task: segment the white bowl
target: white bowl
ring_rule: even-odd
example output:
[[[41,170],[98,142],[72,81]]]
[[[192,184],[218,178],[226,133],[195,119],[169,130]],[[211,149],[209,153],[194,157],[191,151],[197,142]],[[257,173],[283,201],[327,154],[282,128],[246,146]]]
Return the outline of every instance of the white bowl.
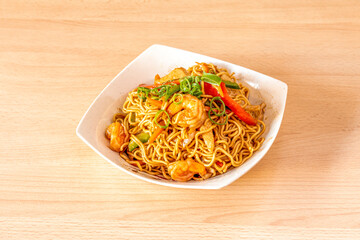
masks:
[[[153,45],[142,53],[120,72],[104,89],[96,98],[82,118],[76,130],[77,135],[97,153],[116,167],[133,176],[146,181],[161,185],[180,188],[207,189],[219,189],[228,185],[243,175],[258,163],[270,148],[274,141],[279,130],[283,116],[285,107],[287,92],[287,85],[280,81],[262,74],[237,65],[199,54],[161,45]],[[202,181],[177,182],[150,175],[139,171],[133,166],[121,159],[118,153],[108,149],[109,143],[104,134],[106,128],[112,121],[113,114],[115,114],[122,105],[128,93],[142,83],[151,84],[156,74],[161,76],[166,74],[175,67],[189,67],[195,64],[195,62],[202,62],[211,63],[227,69],[231,72],[250,88],[250,100],[253,104],[264,101],[267,105],[265,115],[265,121],[267,128],[263,136],[266,139],[260,149],[247,161],[244,164],[221,175]]]

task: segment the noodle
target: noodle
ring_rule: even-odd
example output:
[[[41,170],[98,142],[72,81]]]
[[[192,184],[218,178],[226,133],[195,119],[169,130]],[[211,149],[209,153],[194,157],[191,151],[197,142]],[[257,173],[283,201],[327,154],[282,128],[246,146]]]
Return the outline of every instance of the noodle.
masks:
[[[122,110],[125,114],[118,113],[114,115],[114,122],[119,122],[124,128],[127,141],[124,142],[121,146],[120,156],[130,164],[149,174],[160,176],[166,179],[172,179],[169,169],[169,164],[191,158],[196,162],[204,166],[206,170],[206,175],[194,174],[191,179],[198,181],[206,179],[227,172],[233,168],[241,166],[245,162],[260,148],[265,139],[261,136],[265,130],[265,125],[262,120],[265,104],[255,105],[251,105],[248,99],[249,95],[249,89],[239,83],[240,89],[228,89],[229,96],[238,103],[257,120],[256,125],[252,126],[247,124],[241,120],[232,112],[227,114],[227,122],[224,116],[216,116],[212,111],[202,125],[211,127],[205,128],[202,127],[195,129],[179,126],[180,114],[175,115],[168,119],[166,118],[166,114],[159,114],[159,108],[140,98],[136,89],[129,93]],[[237,83],[237,79],[225,69],[219,68],[212,64],[198,63],[190,68],[186,71],[193,76],[202,76],[204,71],[217,75],[223,79]],[[158,114],[159,122],[167,123],[169,120],[169,126],[151,143],[141,141],[135,135],[142,131],[150,136],[159,128],[154,120]],[[202,103],[210,102],[213,96],[204,94],[204,82],[200,83],[202,92],[201,99]],[[214,141],[214,147],[211,149],[205,139],[206,133],[212,133]],[[161,109],[165,109],[175,101],[171,98],[162,104]],[[134,142],[139,146],[132,151],[129,151],[129,140]],[[222,106],[214,102],[214,106],[220,107]],[[218,125],[213,122],[220,124],[226,123],[223,125]]]

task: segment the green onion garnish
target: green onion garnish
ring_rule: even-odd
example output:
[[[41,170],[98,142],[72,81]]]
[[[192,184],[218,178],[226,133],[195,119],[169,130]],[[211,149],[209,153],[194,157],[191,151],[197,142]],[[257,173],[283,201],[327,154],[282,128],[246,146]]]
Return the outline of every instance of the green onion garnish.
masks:
[[[195,83],[200,83],[201,79],[199,76],[196,76],[195,79]]]
[[[173,102],[177,105],[181,104],[183,101],[183,95],[178,93],[174,95],[173,98]],[[176,101],[177,97],[180,97],[180,100]]]
[[[194,76],[186,76],[188,77],[184,77],[189,80],[190,83],[194,82]]]
[[[213,120],[210,115],[210,111],[208,111],[208,116],[213,123],[217,125],[224,125],[228,123],[228,116],[229,115],[225,114],[226,118],[224,123],[219,123]]]
[[[210,111],[208,112],[212,112],[214,115],[219,116],[219,117],[224,115],[226,110],[226,108],[225,104],[220,97],[213,97],[210,102]],[[217,101],[221,102],[222,107],[218,108],[219,107],[214,107],[213,104],[216,99]],[[217,109],[218,111],[218,113],[215,112],[214,109]]]
[[[175,93],[179,91],[180,91],[180,86],[178,85],[168,85],[169,87],[168,86],[167,91],[165,95],[165,101],[166,101]]]
[[[190,79],[185,78],[181,80],[180,83],[180,89],[182,92],[186,92],[185,93],[190,91],[191,89],[191,84],[189,80]]]
[[[143,87],[138,87],[137,91],[138,95],[139,98],[143,100],[147,100],[145,99],[147,98],[150,91],[150,89]]]
[[[161,87],[158,87],[154,88],[150,90],[150,94],[155,95],[159,95],[160,93],[159,92],[159,88]]]
[[[165,129],[169,126],[170,122],[170,118],[169,114],[164,110],[162,109],[158,111],[155,116],[154,120],[158,127],[159,126],[161,128]],[[167,115],[168,119],[167,124],[165,125],[160,125],[157,120],[158,116],[163,112]]]
[[[200,90],[201,90],[201,87],[199,83],[193,83],[192,86],[192,91],[193,89]]]
[[[166,95],[167,92],[169,87],[171,86],[168,85],[164,85],[160,87],[159,93],[159,97],[161,97],[165,95]]]

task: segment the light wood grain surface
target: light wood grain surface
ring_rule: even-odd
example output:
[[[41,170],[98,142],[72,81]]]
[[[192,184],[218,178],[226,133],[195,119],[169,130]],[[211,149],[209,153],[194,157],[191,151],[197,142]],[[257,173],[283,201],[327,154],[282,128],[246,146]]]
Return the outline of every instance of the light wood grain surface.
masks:
[[[92,1],[48,0],[26,1],[0,0],[0,239],[261,239],[360,239],[360,16],[360,1],[331,1],[196,1]],[[112,166],[85,145],[75,134],[77,124],[92,101],[111,79],[142,51],[155,42],[200,53],[238,64],[282,80],[289,85],[288,99],[283,123],[276,141],[264,159],[247,174],[226,188],[219,190],[194,190],[174,189],[146,183],[125,174]]]

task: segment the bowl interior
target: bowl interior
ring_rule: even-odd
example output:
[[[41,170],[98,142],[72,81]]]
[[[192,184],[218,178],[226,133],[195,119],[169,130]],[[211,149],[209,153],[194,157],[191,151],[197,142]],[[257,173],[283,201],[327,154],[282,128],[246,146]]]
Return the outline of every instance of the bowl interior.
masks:
[[[272,144],[279,130],[283,115],[285,106],[287,91],[287,85],[280,81],[240,66],[213,58],[182,50],[160,45],[154,45],[146,50],[133,61],[110,82],[94,101],[85,114],[79,124],[77,130],[77,135],[95,151],[115,166],[128,173],[141,179],[158,184],[175,187],[187,188],[216,189],[226,186],[244,174],[254,166],[265,154]],[[177,182],[168,180],[141,172],[137,168],[132,166],[120,158],[119,154],[113,151],[108,148],[109,143],[104,134],[105,129],[112,121],[112,117],[122,106],[128,93],[142,83],[152,84],[155,74],[164,75],[176,67],[182,67],[186,68],[195,64],[195,62],[205,62],[212,63],[220,67],[226,68],[230,72],[234,72],[236,77],[241,79],[241,82],[248,86],[250,90],[250,102],[254,104],[261,102],[265,102],[267,106],[264,119],[266,126],[266,130],[264,134],[265,140],[261,148],[246,162],[241,166],[221,175],[202,181]]]

